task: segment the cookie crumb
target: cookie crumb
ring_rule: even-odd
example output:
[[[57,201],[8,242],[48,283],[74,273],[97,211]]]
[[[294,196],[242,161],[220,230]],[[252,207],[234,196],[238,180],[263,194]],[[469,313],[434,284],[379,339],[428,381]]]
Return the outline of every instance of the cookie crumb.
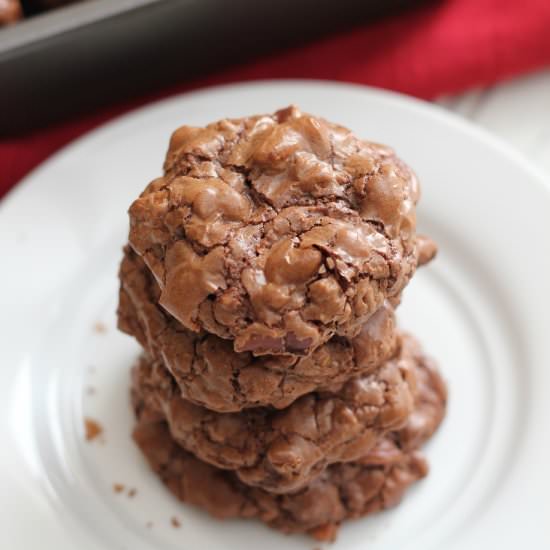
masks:
[[[146,528],[151,529],[153,527],[153,523],[152,521],[148,521],[146,524]]]
[[[86,389],[86,395],[91,396],[95,394],[96,392],[96,388],[92,386],[87,386]]]
[[[118,483],[114,483],[113,486],[113,491],[116,493],[121,493],[125,488],[124,484]]]
[[[311,536],[319,541],[333,542],[336,538],[338,527],[335,523],[328,523],[315,528],[310,531]]]
[[[178,528],[181,527],[181,523],[176,517],[172,517],[171,520],[171,524],[174,528]]]
[[[133,498],[135,497],[137,493],[137,489],[134,488],[130,488],[128,492],[128,496],[129,498]]]
[[[99,321],[95,323],[93,327],[94,332],[95,332],[99,334],[103,334],[107,332],[107,328],[105,324]]]
[[[96,421],[90,418],[84,418],[85,428],[85,436],[87,441],[91,441],[95,439],[103,433],[103,429],[101,425]]]

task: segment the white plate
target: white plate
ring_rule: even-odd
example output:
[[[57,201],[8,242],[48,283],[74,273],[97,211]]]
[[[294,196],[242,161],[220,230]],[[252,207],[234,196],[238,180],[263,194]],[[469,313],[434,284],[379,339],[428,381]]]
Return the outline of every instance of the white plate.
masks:
[[[0,205],[1,306],[0,311],[0,511],[0,547],[12,550],[141,549],[310,549],[317,545],[304,536],[286,537],[253,521],[217,522],[173,499],[150,471],[128,436],[133,422],[127,395],[129,366],[139,349],[129,338],[115,331],[116,271],[127,229],[126,208],[147,182],[159,173],[169,134],[178,124],[202,124],[219,118],[274,110],[291,102],[352,128],[361,136],[390,144],[416,169],[424,188],[419,216],[422,228],[436,238],[442,251],[433,265],[419,272],[407,291],[400,315],[403,325],[414,330],[440,363],[451,388],[448,418],[426,450],[432,465],[431,475],[408,493],[398,509],[344,525],[334,549],[443,549],[549,547],[548,510],[550,447],[550,353],[548,348],[550,323],[550,191],[543,181],[521,158],[481,131],[433,106],[393,94],[340,84],[293,82],[266,82],[213,89],[171,99],[129,114],[79,140],[39,168]],[[83,416],[93,417],[105,426],[104,441],[84,442]],[[112,492],[113,482],[138,490],[134,498]],[[93,329],[97,321],[106,324],[105,334]],[[169,525],[174,515],[182,522],[179,529]],[[97,389],[88,396],[87,386]]]

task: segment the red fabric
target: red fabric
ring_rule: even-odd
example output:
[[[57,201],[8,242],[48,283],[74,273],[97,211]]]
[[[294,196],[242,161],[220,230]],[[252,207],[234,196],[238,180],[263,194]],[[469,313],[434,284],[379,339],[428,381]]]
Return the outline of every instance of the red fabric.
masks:
[[[444,93],[456,92],[476,86],[485,85],[550,64],[550,0],[445,0],[441,3],[328,38],[199,80],[183,83],[154,95],[132,101],[89,116],[8,141],[0,142],[0,197],[29,171],[62,146],[92,128],[121,113],[151,100],[203,86],[259,78],[317,78],[356,82],[395,90],[428,99]]]

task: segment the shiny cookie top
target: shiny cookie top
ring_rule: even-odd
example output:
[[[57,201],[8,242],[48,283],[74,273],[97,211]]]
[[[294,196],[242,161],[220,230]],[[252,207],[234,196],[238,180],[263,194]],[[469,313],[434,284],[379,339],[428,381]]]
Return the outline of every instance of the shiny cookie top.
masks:
[[[203,330],[234,341],[235,351],[249,351],[256,355],[272,354],[307,355],[335,334],[352,338],[386,298],[398,295],[413,274],[417,264],[415,206],[420,192],[414,173],[387,147],[358,139],[349,130],[290,107],[269,115],[220,121],[201,128],[182,127],[173,133],[164,166],[164,176],[151,182],[130,208],[130,245],[142,256],[161,288],[159,303],[189,330]]]

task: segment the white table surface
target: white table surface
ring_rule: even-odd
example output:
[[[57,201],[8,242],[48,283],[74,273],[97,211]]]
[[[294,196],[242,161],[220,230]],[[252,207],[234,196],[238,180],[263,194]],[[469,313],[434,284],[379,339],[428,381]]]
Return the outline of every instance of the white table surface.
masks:
[[[550,69],[519,78],[486,89],[473,91],[453,97],[442,98],[438,102],[453,111],[462,115],[503,138],[518,149],[550,177]]]

